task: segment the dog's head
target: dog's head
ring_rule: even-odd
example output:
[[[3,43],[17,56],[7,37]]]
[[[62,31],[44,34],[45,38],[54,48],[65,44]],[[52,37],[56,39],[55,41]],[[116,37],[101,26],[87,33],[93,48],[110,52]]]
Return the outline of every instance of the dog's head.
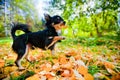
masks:
[[[46,22],[46,26],[49,27],[47,28],[54,27],[55,30],[57,31],[63,29],[61,28],[66,28],[65,22],[60,16],[56,15],[51,17],[50,15],[46,14],[44,14]]]

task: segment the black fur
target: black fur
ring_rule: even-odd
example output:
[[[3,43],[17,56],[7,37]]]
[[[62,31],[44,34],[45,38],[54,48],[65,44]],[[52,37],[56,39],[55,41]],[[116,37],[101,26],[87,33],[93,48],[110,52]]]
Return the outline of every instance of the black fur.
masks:
[[[58,36],[58,32],[57,34],[55,27],[54,29],[54,25],[58,24],[62,22],[63,24],[64,25],[65,25],[65,21],[59,16],[54,16],[52,17],[46,14],[45,16],[46,24],[46,28],[44,30],[36,32],[33,32],[29,31],[28,27],[30,27],[26,24],[18,24],[14,25],[12,29],[11,30],[11,34],[13,38],[13,43],[12,47],[14,51],[18,54],[18,56],[15,62],[18,67],[20,67],[18,63],[18,62],[24,55],[26,51],[26,46],[27,44],[31,44],[32,46],[40,48],[45,50],[48,45],[52,42],[53,38],[49,38],[52,37]],[[19,36],[16,36],[15,34],[16,30],[21,30],[25,32],[26,33]],[[48,48],[51,50],[55,49],[54,48],[54,45],[56,44],[52,45],[52,46]]]

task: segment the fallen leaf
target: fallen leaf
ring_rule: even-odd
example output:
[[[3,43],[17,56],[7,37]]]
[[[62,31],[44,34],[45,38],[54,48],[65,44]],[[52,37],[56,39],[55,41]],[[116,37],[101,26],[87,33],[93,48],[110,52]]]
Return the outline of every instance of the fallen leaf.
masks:
[[[29,55],[28,58],[28,60],[32,62],[36,60],[34,56],[33,55]]]
[[[52,70],[59,70],[60,68],[60,67],[59,63],[55,63],[52,67]]]
[[[111,80],[120,80],[120,73],[117,74],[112,76]]]
[[[107,68],[114,69],[116,67],[112,64],[114,63],[108,62],[103,62],[104,66]]]
[[[106,68],[108,72],[112,75],[118,74],[116,72],[109,68]]]
[[[73,74],[74,73],[77,80],[79,79],[84,80],[84,77],[80,74],[79,73],[77,70],[73,70]]]
[[[85,80],[94,80],[94,77],[90,74],[88,73],[84,75]]]
[[[73,64],[71,62],[67,62],[69,63],[63,64],[60,66],[61,68],[72,69],[73,68]]]
[[[68,70],[66,69],[62,71],[61,76],[65,77],[69,77],[72,76],[71,71],[72,70]]]
[[[83,61],[82,60],[78,60],[74,62],[79,66],[83,66],[87,68],[87,67]]]
[[[66,56],[74,56],[78,53],[74,50],[72,50],[68,52],[67,51]]]
[[[58,57],[60,58],[58,59],[60,64],[66,64],[68,62],[66,57],[62,55],[63,56]]]
[[[4,67],[5,63],[5,61],[1,59],[0,60],[0,68]]]
[[[44,64],[43,64],[40,66],[41,70],[48,71],[48,72],[52,70],[52,67],[50,63],[46,63]]]
[[[80,74],[85,75],[88,73],[88,69],[87,68],[83,66],[79,66],[77,69]]]
[[[75,60],[81,60],[82,56],[81,58],[81,55],[77,55],[73,58],[75,58]]]
[[[51,77],[46,80],[58,80],[57,77]]]

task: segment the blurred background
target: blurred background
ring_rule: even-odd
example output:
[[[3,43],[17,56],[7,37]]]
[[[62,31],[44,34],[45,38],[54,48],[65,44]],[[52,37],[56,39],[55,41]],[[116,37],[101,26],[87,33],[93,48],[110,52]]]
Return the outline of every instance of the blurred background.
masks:
[[[66,29],[62,31],[62,34],[69,37],[74,37],[76,38],[80,36],[87,37],[92,37],[111,36],[115,36],[119,38],[120,34],[120,1],[118,0],[0,0],[0,37],[10,36],[11,23],[13,22],[26,23],[32,26],[32,31],[37,31],[43,29],[44,23],[44,18],[43,14],[46,13],[50,14],[51,16],[55,15],[59,15],[63,17],[67,23],[68,26],[70,26]]]

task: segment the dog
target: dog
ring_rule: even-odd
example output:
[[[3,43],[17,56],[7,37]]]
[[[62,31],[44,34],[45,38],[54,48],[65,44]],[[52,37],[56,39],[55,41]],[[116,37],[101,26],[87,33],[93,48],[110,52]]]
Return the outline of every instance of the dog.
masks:
[[[54,51],[54,47],[57,41],[58,42],[66,38],[62,36],[60,36],[60,33],[62,28],[66,28],[66,24],[65,26],[66,23],[60,16],[56,15],[51,17],[49,14],[44,14],[44,16],[46,21],[45,26],[47,27],[43,30],[35,32],[31,32],[29,29],[29,25],[25,24],[16,24],[12,27],[11,31],[11,35],[13,39],[13,41],[12,48],[15,53],[17,53],[17,60],[16,58],[15,63],[19,70],[21,70],[26,69],[21,65],[21,61],[24,57],[25,58],[28,60],[28,58],[27,57],[29,48],[31,48],[35,47],[43,49],[43,50],[50,49],[51,51],[52,52]],[[16,30],[21,30],[25,32],[26,33],[18,36],[15,35],[15,34]],[[53,53],[51,53],[53,54],[55,53]]]

